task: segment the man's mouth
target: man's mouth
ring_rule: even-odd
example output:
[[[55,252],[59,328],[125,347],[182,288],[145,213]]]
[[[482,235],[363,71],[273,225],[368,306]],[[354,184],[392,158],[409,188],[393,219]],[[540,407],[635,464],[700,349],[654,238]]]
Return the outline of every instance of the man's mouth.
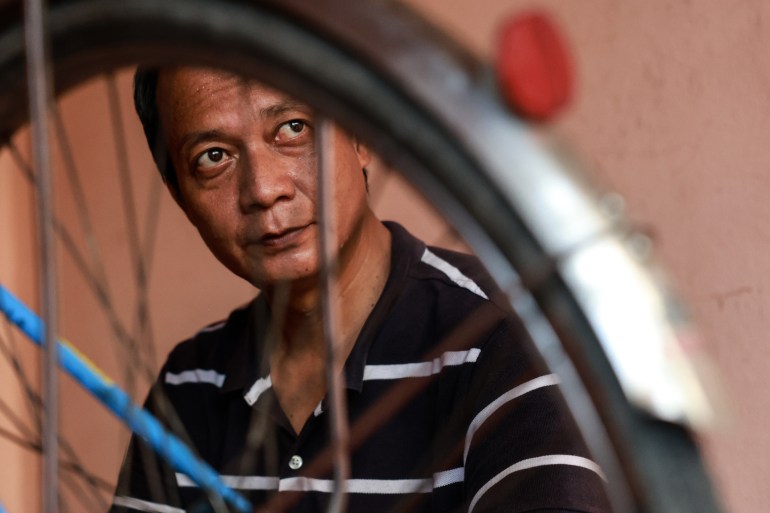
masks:
[[[298,241],[303,235],[305,231],[312,223],[268,233],[262,236],[259,241],[261,245],[268,247],[279,247],[289,245]]]

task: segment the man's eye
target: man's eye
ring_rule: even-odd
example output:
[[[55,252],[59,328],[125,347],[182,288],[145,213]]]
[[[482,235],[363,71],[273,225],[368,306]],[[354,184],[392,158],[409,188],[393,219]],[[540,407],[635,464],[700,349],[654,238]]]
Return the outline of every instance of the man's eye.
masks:
[[[226,157],[226,152],[220,148],[212,148],[202,153],[196,160],[196,166],[200,169],[210,169],[215,167],[221,163]]]
[[[276,137],[276,141],[286,141],[294,139],[303,134],[306,130],[307,126],[305,122],[297,119],[298,120],[292,120],[282,124],[279,128]]]

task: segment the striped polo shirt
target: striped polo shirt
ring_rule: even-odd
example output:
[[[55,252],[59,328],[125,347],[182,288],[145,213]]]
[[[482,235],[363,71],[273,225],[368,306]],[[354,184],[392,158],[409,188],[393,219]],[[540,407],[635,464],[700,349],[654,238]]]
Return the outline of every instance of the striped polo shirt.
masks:
[[[392,235],[391,271],[382,294],[366,322],[344,367],[350,432],[350,477],[344,482],[350,513],[402,512],[525,512],[532,511],[609,512],[602,471],[588,454],[559,392],[559,379],[545,369],[521,325],[500,300],[501,295],[474,257],[427,246],[397,224],[386,223]],[[262,296],[232,313],[226,321],[206,328],[172,350],[146,405],[223,476],[225,483],[244,494],[257,508],[266,506],[276,511],[325,512],[334,487],[332,456],[329,449],[329,415],[325,399],[297,434],[276,400],[265,353],[271,336],[269,310]],[[111,513],[146,511],[164,513],[212,511],[206,496],[188,477],[166,468],[141,441],[132,440],[120,477]]]

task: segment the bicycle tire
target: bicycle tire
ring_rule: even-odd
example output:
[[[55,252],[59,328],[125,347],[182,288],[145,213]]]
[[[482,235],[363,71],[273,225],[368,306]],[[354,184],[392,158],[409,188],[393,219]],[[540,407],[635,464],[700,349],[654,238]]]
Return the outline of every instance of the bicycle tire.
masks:
[[[700,457],[687,428],[656,419],[629,402],[588,318],[559,268],[557,256],[512,201],[500,174],[502,155],[489,152],[487,146],[462,127],[464,123],[500,129],[505,134],[527,139],[525,126],[503,113],[485,67],[402,7],[380,2],[347,4],[338,0],[307,2],[296,0],[280,2],[147,0],[65,0],[52,2],[49,18],[56,91],[63,92],[95,74],[139,61],[161,64],[184,61],[222,66],[252,75],[307,101],[368,141],[373,148],[402,170],[460,226],[471,226],[462,233],[483,258],[503,289],[509,289],[520,277],[568,353],[599,411],[632,492],[636,512],[720,511]],[[0,132],[6,139],[25,122],[22,41],[20,24],[8,23],[0,33]],[[660,479],[664,468],[671,479]]]

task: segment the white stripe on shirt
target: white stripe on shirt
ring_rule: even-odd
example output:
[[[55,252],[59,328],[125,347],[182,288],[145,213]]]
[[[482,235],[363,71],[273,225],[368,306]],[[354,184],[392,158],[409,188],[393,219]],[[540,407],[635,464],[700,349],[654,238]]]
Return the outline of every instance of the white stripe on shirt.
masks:
[[[438,488],[449,485],[464,482],[464,467],[458,467],[456,468],[434,474],[434,488]]]
[[[278,477],[258,476],[244,476],[220,475],[221,482],[230,488],[241,490],[274,490],[278,489],[280,479]],[[176,480],[179,487],[197,487],[199,486],[186,475],[181,473],[176,473]]]
[[[506,403],[519,397],[527,393],[546,386],[557,385],[560,381],[557,375],[550,374],[536,378],[517,386],[500,396],[488,405],[480,412],[476,416],[470,424],[466,435],[463,462],[466,463],[467,457],[472,440],[475,433],[483,423],[501,407]]]
[[[398,364],[376,365],[366,365],[363,378],[365,380],[387,380],[417,377],[424,377],[437,374],[446,366],[454,366],[476,362],[480,353],[480,349],[474,348],[466,351],[458,351],[446,352],[440,357],[428,362]]]
[[[421,258],[422,262],[435,268],[442,272],[452,281],[459,286],[464,288],[485,299],[488,299],[488,297],[475,282],[460,271],[460,270],[436,255],[426,248]]]
[[[225,374],[220,374],[213,370],[197,369],[175,373],[167,372],[165,375],[165,381],[167,384],[178,385],[189,383],[205,383],[214,385],[221,388],[225,378]]]
[[[424,377],[439,373],[444,367],[461,365],[465,363],[475,363],[480,355],[480,349],[474,348],[464,351],[454,351],[446,352],[439,357],[427,362],[380,365],[365,365],[363,380],[389,380],[416,377]],[[244,396],[248,404],[253,406],[262,394],[272,386],[271,377],[259,378]],[[323,412],[320,403],[313,413],[317,416]]]
[[[420,493],[430,493],[433,488],[433,479],[405,479],[397,480],[361,479],[347,479],[345,483],[345,492],[353,494],[381,494],[385,495]],[[332,493],[335,484],[333,480],[302,477],[280,479],[279,491],[310,491],[326,493]]]
[[[433,478],[419,479],[348,479],[345,483],[346,492],[356,494],[395,494],[428,493],[437,488],[463,482],[464,474],[464,468],[460,467],[434,474]],[[324,493],[332,493],[334,486],[334,480],[303,477],[294,477],[281,479],[277,477],[259,476],[243,476],[221,475],[221,481],[229,487],[238,490],[308,491]],[[197,487],[197,485],[184,474],[176,473],[177,486],[184,487]]]
[[[271,376],[270,378],[269,374],[267,377],[258,379],[252,386],[244,396],[245,399],[250,406],[254,405],[262,394],[272,386]]]
[[[221,321],[219,322],[205,327],[198,331],[198,334],[216,331],[225,326],[226,322],[227,321]]]
[[[599,465],[591,460],[579,456],[569,455],[549,455],[545,456],[531,458],[520,461],[504,470],[491,479],[483,486],[479,490],[475,495],[468,508],[468,513],[471,513],[474,507],[487,491],[506,477],[515,472],[548,465],[567,465],[581,467],[595,472],[599,477],[605,481],[607,480]]]
[[[128,508],[139,511],[154,513],[186,513],[183,509],[138,499],[132,497],[116,496],[113,500],[113,505]]]

